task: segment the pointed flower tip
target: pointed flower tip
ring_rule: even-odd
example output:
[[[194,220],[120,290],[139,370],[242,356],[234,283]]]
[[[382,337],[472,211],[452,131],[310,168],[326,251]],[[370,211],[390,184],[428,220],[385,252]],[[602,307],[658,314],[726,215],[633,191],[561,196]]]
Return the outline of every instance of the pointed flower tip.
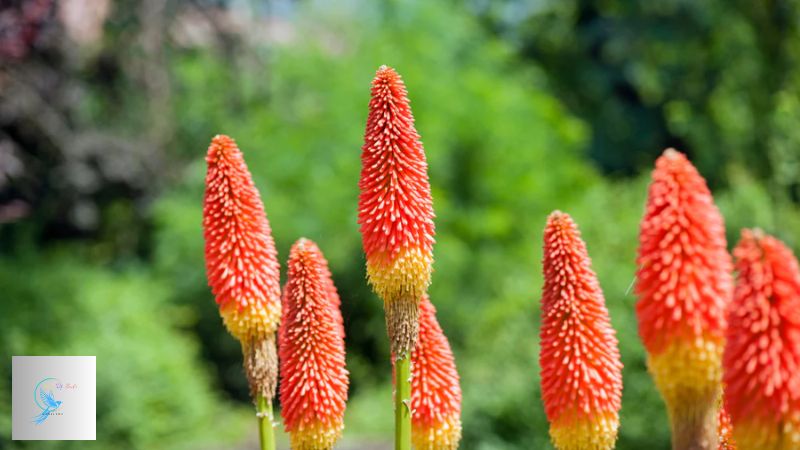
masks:
[[[764,232],[761,228],[756,227],[751,229],[742,229],[740,234],[741,242],[746,242],[745,246],[749,246],[756,243],[767,237],[771,238],[769,240],[775,239]]]
[[[574,221],[570,215],[559,210],[554,210],[548,217],[546,227],[557,228],[561,229],[564,228],[574,228]]]
[[[723,358],[726,407],[731,417],[734,437],[739,448],[777,449],[784,448],[781,444],[800,442],[800,382],[797,375],[800,353],[800,268],[792,251],[781,241],[769,235],[744,229],[735,250],[737,281],[727,334],[727,343]]]
[[[298,252],[309,250],[313,252],[317,252],[321,254],[317,245],[311,240],[304,237],[301,237],[294,243],[292,249]]]
[[[457,450],[461,435],[461,391],[454,357],[448,341],[436,318],[436,311],[426,294],[422,298],[419,308],[419,338],[411,356],[412,368],[411,396],[412,416],[412,439],[416,450]]]
[[[288,264],[288,276],[283,299],[284,316],[279,330],[280,386],[281,414],[293,448],[302,449],[330,449],[341,434],[349,381],[348,372],[345,366],[344,332],[339,308],[340,302],[331,278],[327,263],[322,253],[313,241],[301,237],[292,247]]]
[[[674,173],[687,172],[694,177],[700,177],[700,174],[688,158],[685,153],[679,151],[673,148],[667,148],[656,161],[656,170],[659,170]],[[705,185],[705,180],[702,181]]]
[[[542,395],[554,445],[559,449],[591,448],[596,449],[611,449],[616,441],[622,390],[622,366],[615,332],[611,325],[604,298],[591,264],[585,245],[575,224],[567,214],[553,213],[545,230],[543,268],[545,281],[542,294],[542,313],[540,357]]]
[[[280,317],[279,265],[271,231],[260,196],[253,182],[240,150],[232,139],[223,135],[218,135],[213,138],[208,151],[203,213],[203,221],[207,278],[226,326],[233,336],[243,342],[253,338],[263,339],[275,331]]]
[[[230,136],[222,134],[216,134],[212,139],[212,144],[219,145],[235,145],[235,141]]]
[[[393,68],[389,66],[384,64],[379,67],[376,72],[376,79],[380,79],[390,81],[397,80],[400,76],[397,71]]]
[[[213,137],[210,145],[207,151],[206,160],[208,164],[216,163],[220,157],[230,153],[238,153],[240,152],[236,143],[232,138],[226,135],[218,134]]]
[[[674,160],[679,159],[687,160],[688,161],[685,154],[679,151],[674,148],[670,147],[670,148],[665,149],[662,155],[665,158]]]

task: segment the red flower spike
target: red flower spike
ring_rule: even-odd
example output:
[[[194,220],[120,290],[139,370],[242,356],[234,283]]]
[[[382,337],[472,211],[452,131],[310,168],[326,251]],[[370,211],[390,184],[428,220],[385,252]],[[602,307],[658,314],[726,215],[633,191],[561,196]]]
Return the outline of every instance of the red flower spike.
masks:
[[[387,325],[393,353],[403,356],[412,349],[416,340],[417,309],[419,300],[430,282],[434,236],[433,209],[424,150],[415,127],[405,86],[399,74],[392,68],[381,65],[372,83],[371,98],[362,155],[358,222],[367,259],[367,272],[369,281],[376,293],[383,299],[387,317]]]
[[[279,331],[280,385],[281,413],[293,450],[330,450],[341,434],[348,389],[348,372],[345,367],[345,348],[341,314],[339,310],[340,301],[332,282],[327,264],[316,244],[306,239],[300,239],[292,246],[288,264],[288,278],[285,288],[283,300],[284,317]]]
[[[244,343],[252,338],[263,339],[273,334],[277,328],[281,313],[280,304],[279,265],[271,231],[260,196],[252,180],[241,153],[233,139],[223,135],[218,135],[213,138],[206,157],[208,167],[204,200],[203,220],[205,243],[205,256],[207,277],[226,327],[233,336]]]
[[[436,310],[425,293],[419,305],[419,338],[411,355],[412,375],[411,383],[412,439],[415,450],[457,450],[461,435],[461,392],[458,375],[453,354],[448,341],[436,318]]]
[[[544,232],[543,269],[545,281],[542,296],[542,320],[540,332],[540,357],[542,393],[546,414],[550,423],[550,434],[555,447],[560,450],[601,450],[613,448],[617,437],[622,390],[622,366],[615,332],[611,325],[603,294],[591,265],[587,250],[576,225],[568,214],[556,211],[549,216]]]
[[[673,438],[680,447],[694,445],[701,439],[701,448],[710,449],[716,446],[716,409],[720,392],[721,362],[726,324],[725,312],[732,297],[732,263],[726,248],[724,223],[705,181],[684,155],[669,148],[657,161],[648,195],[646,210],[640,229],[635,290],[639,298],[636,307],[639,324],[639,332],[648,353],[648,367],[667,406],[673,428]]]
[[[733,435],[739,448],[743,450],[784,450],[800,448],[800,268],[791,250],[778,240],[757,230],[743,230],[740,241],[734,251],[738,276],[732,305],[729,316],[729,327],[723,361],[726,404],[733,426]]]

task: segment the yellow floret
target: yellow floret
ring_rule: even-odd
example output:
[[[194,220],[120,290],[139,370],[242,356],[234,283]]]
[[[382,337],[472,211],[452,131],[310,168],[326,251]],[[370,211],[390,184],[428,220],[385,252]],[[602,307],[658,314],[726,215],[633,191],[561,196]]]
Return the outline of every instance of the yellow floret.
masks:
[[[247,301],[247,306],[240,306],[235,301],[231,301],[221,308],[220,312],[225,326],[232,335],[241,342],[249,342],[250,338],[262,339],[273,334],[277,329],[280,320],[281,312],[280,302]]]
[[[290,441],[290,446],[292,450],[330,450],[341,435],[343,427],[343,423],[339,422],[332,425],[325,425],[320,422],[316,421],[309,424],[302,424],[295,430],[289,431]]]
[[[550,425],[550,435],[555,448],[559,450],[610,450],[614,448],[617,437],[619,423],[618,414],[611,412],[593,414],[591,418],[584,418],[571,420],[555,421]]]
[[[367,273],[369,282],[377,294],[387,303],[400,299],[407,298],[418,300],[426,291],[430,281],[432,261],[431,255],[419,248],[404,248],[392,259],[387,252],[380,252],[367,255]]]
[[[800,449],[800,417],[798,420],[781,423],[771,423],[764,421],[749,420],[745,421],[741,421],[733,426],[733,437],[739,450],[795,450]]]
[[[459,416],[451,416],[435,426],[426,427],[422,426],[412,426],[412,442],[415,450],[453,450],[457,449],[461,438],[461,424]]]
[[[719,339],[698,338],[690,342],[680,341],[673,344],[660,354],[648,356],[647,364],[657,388],[664,399],[673,424],[676,418],[683,420],[694,418],[701,419],[717,408],[717,402],[721,392],[721,379],[722,373],[721,364],[723,345]]]

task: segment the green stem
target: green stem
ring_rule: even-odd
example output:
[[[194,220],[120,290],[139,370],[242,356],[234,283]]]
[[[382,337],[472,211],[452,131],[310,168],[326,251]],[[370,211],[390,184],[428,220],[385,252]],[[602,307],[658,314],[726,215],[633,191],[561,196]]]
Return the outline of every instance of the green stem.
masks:
[[[258,422],[260,441],[260,450],[275,450],[275,439],[273,426],[272,424],[273,414],[271,402],[264,398],[262,394],[259,393],[257,399]]]
[[[398,359],[395,364],[395,450],[411,450],[411,406],[410,401],[411,395],[410,372],[410,359],[407,353],[402,359]]]

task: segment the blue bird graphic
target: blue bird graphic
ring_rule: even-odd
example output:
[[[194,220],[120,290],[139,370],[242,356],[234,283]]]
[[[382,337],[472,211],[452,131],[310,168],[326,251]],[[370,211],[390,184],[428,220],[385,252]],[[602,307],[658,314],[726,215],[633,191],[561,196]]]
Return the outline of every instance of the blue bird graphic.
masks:
[[[45,407],[42,412],[38,415],[34,417],[33,421],[38,425],[42,423],[49,417],[51,412],[57,409],[62,405],[62,401],[58,401],[54,399],[52,391],[46,392],[42,389],[39,392],[41,400]]]

